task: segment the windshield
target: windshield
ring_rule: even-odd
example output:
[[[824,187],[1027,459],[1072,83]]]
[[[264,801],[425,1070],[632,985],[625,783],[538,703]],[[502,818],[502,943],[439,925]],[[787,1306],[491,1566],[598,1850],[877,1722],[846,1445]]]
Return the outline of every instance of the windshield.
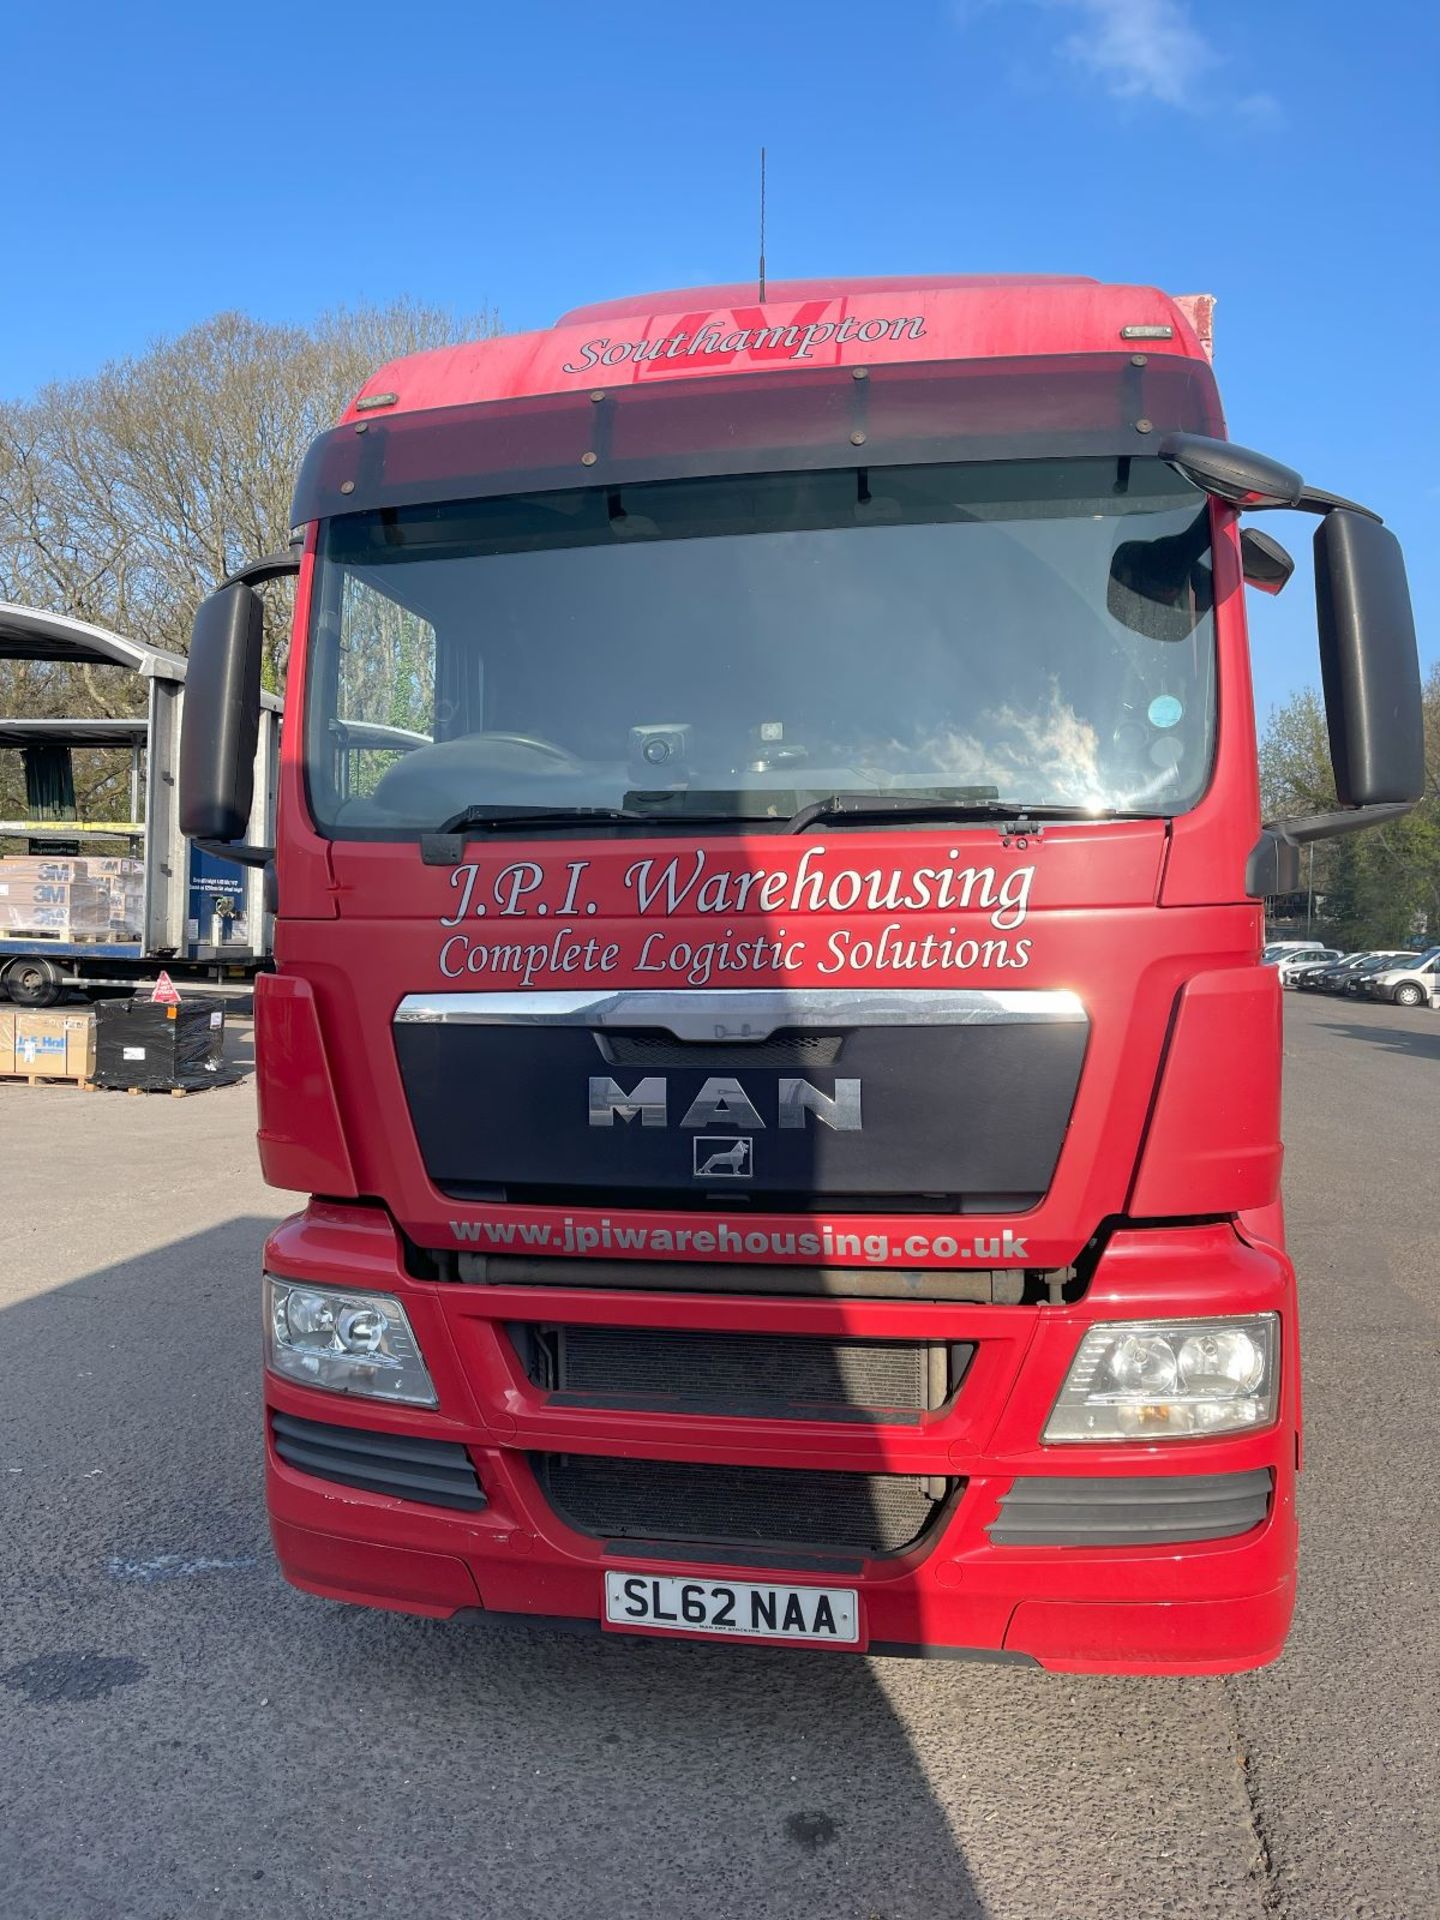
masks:
[[[785,822],[806,805],[838,793],[1164,816],[1193,806],[1209,778],[1214,702],[1208,515],[1202,498],[1157,460],[1109,459],[899,467],[662,482],[368,512],[332,519],[322,530],[312,623],[306,768],[316,823],[336,835],[367,837],[434,831],[467,810],[617,809],[643,816]]]

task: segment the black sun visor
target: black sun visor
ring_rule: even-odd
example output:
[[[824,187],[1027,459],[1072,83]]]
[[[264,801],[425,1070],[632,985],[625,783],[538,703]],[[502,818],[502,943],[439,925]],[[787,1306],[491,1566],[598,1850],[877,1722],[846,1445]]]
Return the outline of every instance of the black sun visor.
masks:
[[[707,476],[941,462],[1152,454],[1167,431],[1221,436],[1225,430],[1209,366],[1183,357],[1106,354],[1014,358],[742,373],[720,378],[656,378],[623,386],[378,416],[346,424],[316,439],[305,458],[292,507],[292,525],[370,510],[512,494]]]

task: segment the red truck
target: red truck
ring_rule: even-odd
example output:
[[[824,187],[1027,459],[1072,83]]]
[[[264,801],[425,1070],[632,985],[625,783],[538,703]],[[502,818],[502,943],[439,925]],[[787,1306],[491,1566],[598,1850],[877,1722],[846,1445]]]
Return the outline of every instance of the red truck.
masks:
[[[302,467],[290,548],[232,576],[198,612],[181,761],[185,831],[270,873],[277,965],[256,991],[260,1155],[268,1181],[311,1196],[265,1247],[266,1481],[275,1545],[287,1578],[316,1595],[432,1616],[516,1615],[618,1631],[1031,1662],[1057,1671],[1222,1672],[1270,1661],[1283,1647],[1294,1598],[1300,1397],[1295,1288],[1280,1208],[1280,987],[1260,961],[1264,899],[1293,887],[1300,844],[1399,815],[1422,791],[1417,647],[1399,546],[1374,514],[1227,440],[1208,353],[1208,301],[1080,279],[898,278],[662,292],[571,312],[552,330],[422,354],[381,369]],[[1261,826],[1243,586],[1278,591],[1294,563],[1240,515],[1283,506],[1314,514],[1318,623],[1338,808]],[[259,689],[260,583],[299,573],[274,848],[245,843]]]

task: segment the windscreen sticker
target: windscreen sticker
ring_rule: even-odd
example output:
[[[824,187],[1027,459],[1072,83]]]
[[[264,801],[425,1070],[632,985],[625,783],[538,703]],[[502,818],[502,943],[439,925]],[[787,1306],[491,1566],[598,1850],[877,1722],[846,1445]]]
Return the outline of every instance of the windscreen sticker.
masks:
[[[1184,711],[1182,702],[1175,696],[1166,694],[1158,696],[1151,701],[1148,710],[1148,718],[1153,726],[1164,729],[1172,728],[1179,724]]]

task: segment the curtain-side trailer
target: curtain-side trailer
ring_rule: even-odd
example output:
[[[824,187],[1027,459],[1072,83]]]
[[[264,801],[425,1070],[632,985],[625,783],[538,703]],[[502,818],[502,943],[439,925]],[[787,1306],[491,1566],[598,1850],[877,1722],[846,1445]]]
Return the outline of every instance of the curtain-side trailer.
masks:
[[[177,771],[187,663],[183,656],[52,611],[0,602],[0,660],[129,672],[139,676],[145,690],[142,710],[111,717],[17,714],[0,717],[0,755],[19,757],[25,768],[25,800],[13,817],[0,818],[0,989],[21,1006],[49,1006],[67,989],[114,991],[151,982],[162,968],[178,978],[244,979],[265,963],[271,948],[271,915],[265,900],[263,874],[186,841],[179,829]],[[98,750],[129,755],[128,776],[104,818],[77,818],[73,801],[73,755]],[[273,815],[281,701],[266,694],[254,762],[253,838],[267,839]],[[117,872],[133,876],[132,910],[107,921],[103,905]],[[77,886],[102,905],[81,923],[68,910]]]

